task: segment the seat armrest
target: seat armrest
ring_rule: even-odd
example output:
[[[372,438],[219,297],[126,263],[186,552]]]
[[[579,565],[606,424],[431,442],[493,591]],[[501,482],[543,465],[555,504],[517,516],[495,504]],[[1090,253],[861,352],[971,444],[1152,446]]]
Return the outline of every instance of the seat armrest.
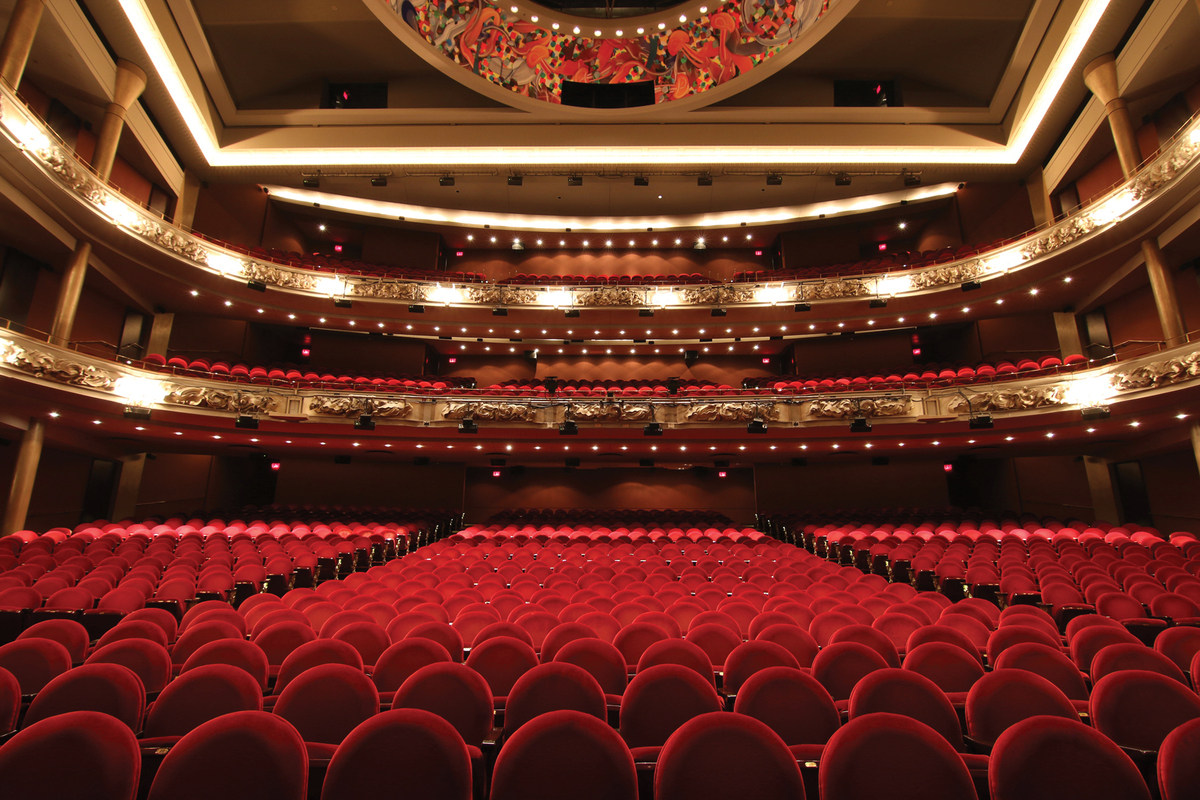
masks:
[[[963,736],[967,751],[972,754],[985,755],[990,756],[995,743],[990,743],[967,736]]]

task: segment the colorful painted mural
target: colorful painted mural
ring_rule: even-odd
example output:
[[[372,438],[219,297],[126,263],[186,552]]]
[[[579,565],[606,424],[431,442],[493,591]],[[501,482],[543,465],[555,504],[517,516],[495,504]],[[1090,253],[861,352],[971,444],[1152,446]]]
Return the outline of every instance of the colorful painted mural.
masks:
[[[654,82],[656,103],[688,98],[728,82],[782,51],[802,32],[818,22],[838,0],[744,0],[726,3],[694,19],[642,35],[619,38],[590,38],[529,21],[488,0],[380,0],[440,52],[464,68],[516,94],[558,104],[563,80],[600,83]]]

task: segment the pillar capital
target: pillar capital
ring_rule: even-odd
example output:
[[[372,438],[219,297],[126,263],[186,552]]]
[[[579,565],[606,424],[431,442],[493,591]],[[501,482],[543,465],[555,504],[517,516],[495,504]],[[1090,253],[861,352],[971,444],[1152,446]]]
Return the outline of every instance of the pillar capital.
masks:
[[[1119,87],[1114,54],[1108,53],[1098,57],[1086,65],[1083,70],[1083,80],[1088,89],[1106,106],[1113,101],[1120,99]]]
[[[136,65],[124,59],[117,59],[117,69],[112,104],[117,106],[124,112],[134,103],[145,89],[147,78],[146,72]]]

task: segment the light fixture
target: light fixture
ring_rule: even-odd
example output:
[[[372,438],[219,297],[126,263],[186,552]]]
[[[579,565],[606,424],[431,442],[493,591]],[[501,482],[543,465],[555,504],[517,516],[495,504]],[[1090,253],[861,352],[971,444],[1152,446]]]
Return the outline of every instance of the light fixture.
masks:
[[[767,434],[768,428],[766,421],[760,418],[756,418],[747,424],[747,434]]]
[[[363,413],[354,424],[355,430],[360,430],[371,431],[375,429],[375,423],[370,414]]]
[[[697,186],[704,187],[709,187],[713,185],[713,180],[711,175],[702,175],[697,178]]]
[[[386,187],[388,184],[387,178],[384,176],[375,176],[370,179],[370,185],[377,188]]]
[[[123,414],[125,419],[148,421],[151,417],[151,409],[147,407],[131,406],[125,406]],[[57,414],[52,415],[57,417]]]
[[[478,427],[472,418],[466,418],[461,421],[458,427],[458,432],[465,434],[478,434]]]
[[[443,176],[439,178],[439,185],[443,187],[451,187],[455,186],[455,178],[452,176]]]
[[[1091,407],[1081,409],[1081,418],[1085,421],[1093,421],[1106,419],[1110,418],[1110,410],[1106,407]]]
[[[662,423],[652,422],[646,424],[643,429],[643,434],[646,436],[663,436],[663,428]]]
[[[981,288],[982,284],[976,280],[969,280],[961,283],[961,291],[966,292],[973,291]]]
[[[880,297],[876,297],[871,300],[869,304],[869,308],[886,308],[888,304],[887,298]]]
[[[850,428],[850,433],[870,433],[872,430],[872,426],[868,420],[864,417],[855,417],[852,422]]]
[[[567,176],[567,185],[572,187],[583,186],[583,177],[578,175]]]
[[[835,186],[842,187],[851,185],[851,177],[846,173],[842,172],[835,175]]]
[[[573,436],[578,434],[578,426],[576,422],[571,420],[567,420],[559,425],[559,434],[566,436]]]
[[[980,429],[991,429],[995,426],[992,417],[989,415],[984,414],[973,417],[969,420],[969,429],[973,430]]]
[[[635,176],[633,180],[633,185],[637,187],[642,187],[649,186],[649,178],[642,176]]]
[[[778,186],[783,184],[783,176],[778,173],[768,173],[766,177],[766,184],[769,186]]]
[[[523,176],[517,175],[511,175],[507,177],[507,186],[523,186]]]
[[[247,415],[238,415],[235,420],[235,427],[241,429],[258,429],[259,425],[259,420],[255,417]]]
[[[727,309],[719,307],[715,307],[711,309],[710,314],[713,317],[725,317],[727,314]]]
[[[806,302],[802,302],[794,304],[794,312],[806,312],[811,311],[811,304]]]

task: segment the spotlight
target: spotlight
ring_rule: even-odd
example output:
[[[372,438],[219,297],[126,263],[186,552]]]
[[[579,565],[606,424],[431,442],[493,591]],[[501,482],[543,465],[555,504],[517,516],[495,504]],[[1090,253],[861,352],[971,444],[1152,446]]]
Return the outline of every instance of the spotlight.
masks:
[[[794,304],[794,312],[806,312],[811,311],[811,304],[806,302],[803,302]]]
[[[697,178],[697,186],[705,187],[713,185],[713,178],[709,175],[702,175]]]
[[[835,174],[835,186],[843,187],[844,186],[851,186],[851,177],[844,172]]]
[[[644,308],[639,310],[639,317],[654,317],[654,310],[651,308]]]
[[[524,245],[519,241],[514,241],[511,246],[511,249],[516,250],[524,250]]]
[[[235,420],[235,427],[241,429],[258,429],[259,425],[259,421],[256,417],[245,415],[238,415]]]
[[[352,308],[352,301],[344,298],[335,298],[334,303],[335,307],[342,308]]]
[[[707,249],[706,243],[703,239],[699,239],[693,244],[693,249],[698,250],[703,250]]]
[[[320,182],[318,178],[304,178],[302,181],[302,187],[307,188],[314,189],[319,188]]]
[[[415,313],[422,314],[426,311],[424,305],[417,304],[413,305],[409,305],[407,310],[411,313]]]
[[[558,386],[558,380],[553,377],[548,377],[543,380],[543,385],[547,392],[547,393],[552,395],[556,393]]]
[[[1091,408],[1085,408],[1081,410],[1081,416],[1084,421],[1093,421],[1106,419],[1110,418],[1110,413],[1109,409],[1100,407],[1093,407]]]
[[[355,430],[360,430],[371,431],[375,429],[375,423],[370,414],[362,414],[354,425]]]
[[[869,308],[885,308],[888,303],[888,299],[884,298],[877,297],[872,299],[869,304]]]
[[[992,417],[989,415],[980,415],[970,419],[969,424],[969,429],[975,430],[978,429],[992,429],[994,425]]]
[[[443,187],[451,187],[455,186],[455,178],[452,176],[443,176],[439,178],[439,185]]]
[[[567,181],[568,186],[583,186],[583,176],[574,175],[572,176],[568,176]]]
[[[478,434],[478,427],[472,418],[466,418],[461,421],[458,427],[458,432],[466,434]]]
[[[370,179],[370,186],[378,188],[386,187],[388,184],[387,178],[383,176],[378,176]]]
[[[511,175],[507,177],[507,186],[523,186],[523,176],[515,175]]]
[[[507,309],[502,307],[497,307],[492,309],[492,316],[504,317],[508,315]]]
[[[868,433],[872,431],[872,426],[866,418],[862,417],[857,417],[852,422],[850,428],[850,433]]]
[[[128,406],[124,408],[123,415],[125,419],[148,421],[151,417],[151,409],[142,407]]]
[[[267,287],[265,283],[258,281],[247,281],[247,287],[255,291],[261,292],[265,292]]]
[[[642,187],[649,186],[649,178],[640,176],[635,176],[633,180],[633,185],[638,187]]]
[[[980,281],[973,280],[962,282],[961,287],[962,292],[967,292],[979,289],[982,285]]]
[[[766,421],[761,419],[753,419],[747,426],[747,434],[767,434],[768,428]]]
[[[559,434],[565,436],[573,436],[578,434],[578,427],[576,422],[569,420],[560,424],[559,429]]]
[[[668,378],[667,385],[668,391],[670,395],[678,395],[681,385],[681,380],[678,378]]]
[[[912,173],[905,172],[903,176],[903,185],[906,187],[913,187],[920,186],[922,181],[920,176]]]
[[[766,178],[766,184],[769,186],[778,186],[783,184],[783,175],[776,173],[769,173]]]
[[[727,311],[725,308],[715,307],[711,309],[710,314],[713,317],[724,317],[727,315]]]
[[[643,430],[644,436],[663,436],[663,428],[661,423],[652,422],[645,425]]]
[[[580,317],[580,313],[578,309],[569,309],[565,311],[564,317],[569,318],[576,318]]]

